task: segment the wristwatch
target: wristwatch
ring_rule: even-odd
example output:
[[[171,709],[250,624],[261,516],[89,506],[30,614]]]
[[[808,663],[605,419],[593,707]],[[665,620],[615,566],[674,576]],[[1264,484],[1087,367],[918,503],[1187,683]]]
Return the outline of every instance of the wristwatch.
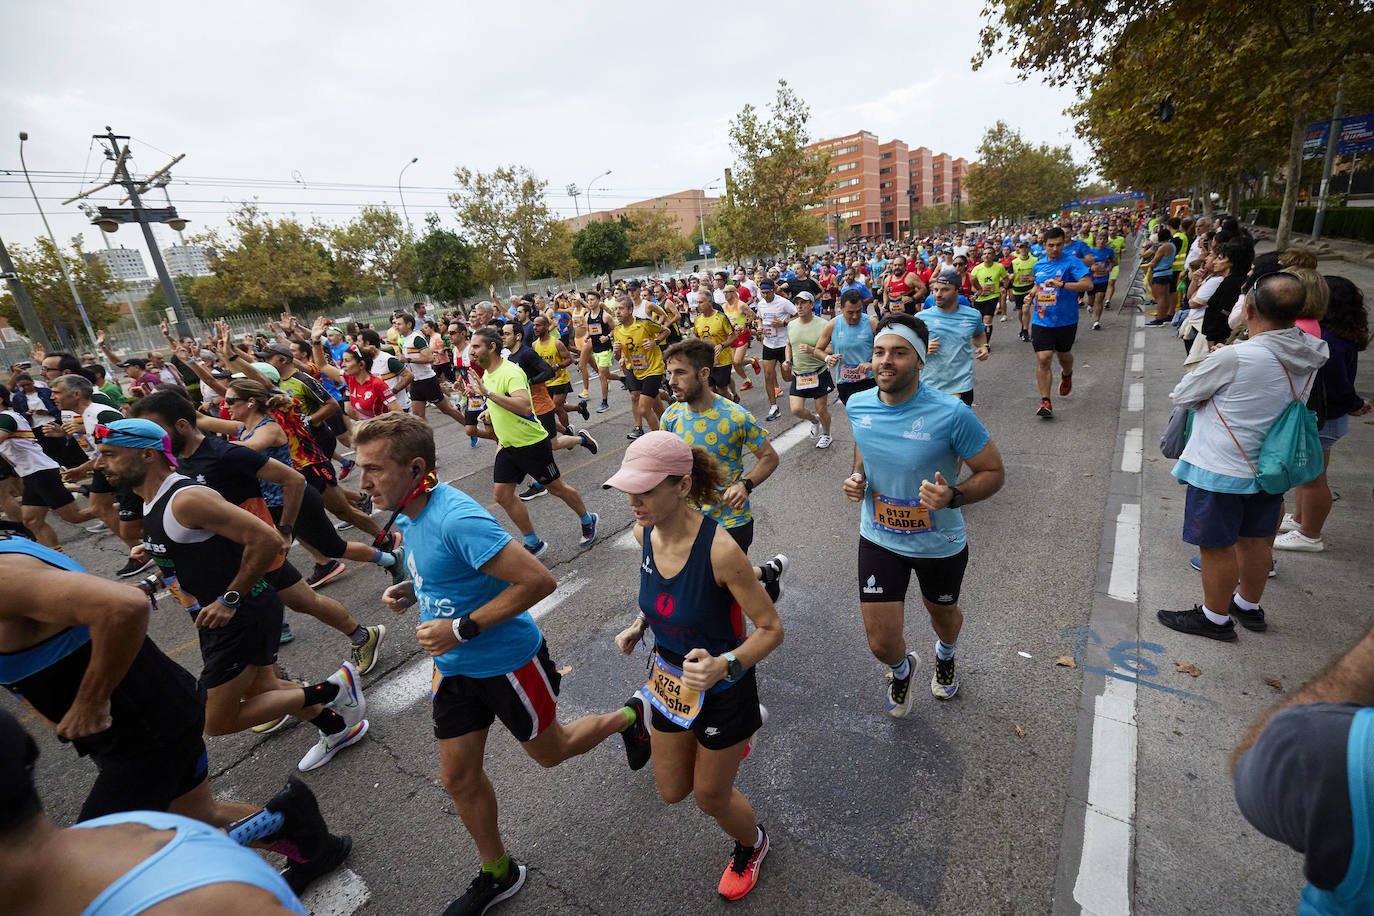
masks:
[[[279,534],[288,537],[292,537],[294,533],[294,529],[293,525],[287,524],[280,524],[275,527]]]
[[[752,493],[756,486],[755,482],[748,478],[742,478],[740,482],[742,483],[748,493]]]
[[[460,643],[468,641],[475,638],[480,632],[480,627],[469,615],[454,620],[452,625],[453,631]]]
[[[237,608],[241,602],[241,595],[239,591],[231,589],[222,594],[218,600],[221,604],[227,608]]]
[[[744,668],[732,652],[725,652],[722,656],[727,662],[727,670],[726,681],[733,683],[742,676]]]
[[[951,487],[952,495],[948,508],[960,508],[964,503],[964,495],[960,489],[956,487]]]

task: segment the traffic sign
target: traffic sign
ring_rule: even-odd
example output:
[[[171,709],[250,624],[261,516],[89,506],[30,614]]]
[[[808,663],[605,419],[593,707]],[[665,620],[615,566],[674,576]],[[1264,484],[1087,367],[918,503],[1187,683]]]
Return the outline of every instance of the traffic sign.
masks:
[[[698,247],[699,254],[703,256],[709,256],[712,251],[712,246],[709,244],[700,244]]]

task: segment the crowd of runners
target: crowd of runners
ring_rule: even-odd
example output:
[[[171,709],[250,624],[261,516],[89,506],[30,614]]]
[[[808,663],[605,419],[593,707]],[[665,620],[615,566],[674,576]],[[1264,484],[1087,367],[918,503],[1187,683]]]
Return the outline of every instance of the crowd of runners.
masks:
[[[31,893],[61,893],[155,902],[179,893],[216,912],[303,912],[295,895],[346,858],[351,841],[330,832],[308,788],[294,777],[260,808],[214,797],[203,735],[274,731],[295,717],[318,730],[298,769],[322,767],[369,732],[364,679],[376,668],[388,631],[319,591],[355,562],[374,567],[384,606],[398,616],[418,608],[418,645],[435,660],[432,706],[442,781],[478,851],[479,871],[446,913],[477,914],[518,892],[527,874],[497,830],[497,793],[483,771],[487,731],[498,718],[536,763],[550,768],[619,734],[631,771],[653,762],[657,790],[670,805],[691,796],[734,844],[717,890],[736,900],[756,886],[769,835],[734,779],[767,715],[756,670],[784,639],[777,603],[789,558],[749,559],[756,528],[749,497],[780,465],[768,429],[785,411],[805,422],[816,449],[830,448],[833,410],[846,412],[855,443],[852,458],[835,458],[833,485],[861,506],[855,587],[870,650],[883,667],[885,710],[898,719],[912,709],[921,657],[903,635],[912,574],[934,635],[929,692],[940,701],[957,694],[961,588],[970,555],[961,507],[994,496],[1005,480],[1000,452],[975,410],[975,364],[990,358],[1020,361],[1046,421],[1073,391],[1073,348],[1080,322],[1099,330],[1145,218],[1122,210],[1085,220],[873,245],[689,276],[659,277],[478,303],[469,310],[434,311],[418,302],[382,327],[320,318],[307,325],[288,316],[238,340],[222,324],[204,340],[168,337],[166,351],[128,359],[114,353],[38,353],[0,388],[0,503],[13,535],[0,540],[0,570],[27,583],[26,594],[0,593],[0,680],[95,764],[98,774],[75,829],[59,830],[42,816],[32,778],[36,747],[13,718],[0,712],[0,844],[25,845]],[[530,609],[557,588],[541,557],[553,537],[596,550],[599,519],[559,470],[558,452],[600,448],[583,422],[618,401],[630,405],[629,448],[605,486],[625,493],[640,546],[638,608],[613,642],[625,654],[651,639],[654,654],[647,684],[626,683],[623,706],[564,722],[557,713],[561,674]],[[520,537],[513,537],[476,499],[439,479],[435,411],[463,426],[464,448],[492,450],[492,496]],[[278,647],[293,638],[287,608],[338,631],[341,662],[328,677],[307,684],[286,678],[277,663]],[[203,663],[197,681],[145,635],[159,596],[178,602],[195,622]],[[48,515],[116,535],[129,549],[121,569],[88,572],[62,552]],[[524,503],[552,494],[576,516],[576,532],[538,532]],[[1182,244],[1160,232],[1143,256],[1161,277]],[[45,867],[72,861],[100,864],[77,882]],[[286,855],[280,876],[245,844]],[[307,550],[314,567],[298,571],[286,555],[293,543]],[[1169,320],[1169,286],[1158,284],[1158,322]],[[991,347],[996,329],[1010,320],[1016,337]],[[225,882],[253,885],[251,895],[226,894]]]

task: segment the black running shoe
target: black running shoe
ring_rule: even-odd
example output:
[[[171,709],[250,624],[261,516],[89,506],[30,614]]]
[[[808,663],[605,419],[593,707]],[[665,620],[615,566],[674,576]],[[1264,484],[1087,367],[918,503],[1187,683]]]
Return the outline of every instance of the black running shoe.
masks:
[[[135,576],[154,565],[154,561],[151,557],[145,561],[140,561],[130,556],[123,567],[117,572],[117,576],[121,578],[130,578]]]
[[[641,427],[635,426],[630,432],[625,435],[628,440],[636,440],[644,435],[644,431]]]
[[[1195,606],[1189,610],[1177,611],[1161,610],[1157,612],[1157,617],[1161,624],[1173,630],[1186,634],[1204,636],[1215,640],[1228,642],[1236,641],[1237,636],[1233,622],[1229,620],[1223,625],[1215,624],[1205,616],[1200,606]]]
[[[310,588],[316,588],[345,574],[347,566],[339,560],[335,559],[326,564],[316,564],[313,573],[305,581]]]
[[[635,711],[636,719],[634,724],[621,733],[624,741],[629,766],[632,771],[640,770],[648,763],[651,755],[650,737],[646,720],[646,712],[643,701],[637,696],[633,696],[625,704]]]
[[[534,483],[524,491],[519,494],[519,498],[523,501],[529,501],[547,494],[547,489],[536,483]]]
[[[282,815],[283,823],[277,833],[269,838],[269,842],[289,843],[300,860],[316,859],[324,850],[331,836],[320,812],[316,798],[309,786],[296,776],[290,775],[286,784],[264,807],[268,811]]]
[[[481,870],[461,897],[453,901],[443,912],[443,916],[480,916],[495,904],[510,898],[520,890],[526,878],[526,866],[518,864],[512,857],[507,876],[504,880],[499,881],[486,872]]]
[[[594,455],[598,452],[598,444],[588,431],[582,430],[576,434],[581,440],[581,445]]]
[[[584,420],[589,420],[590,414],[587,400],[584,398],[578,402],[577,409],[582,416]]]
[[[346,836],[329,835],[323,850],[315,857],[302,862],[291,861],[281,874],[293,891],[298,895],[302,893],[316,880],[340,867],[350,854],[352,845],[351,837]]]
[[[1228,612],[1232,619],[1238,622],[1249,631],[1262,632],[1267,630],[1267,625],[1262,607],[1254,610],[1249,610],[1239,607],[1233,597],[1230,602]]]

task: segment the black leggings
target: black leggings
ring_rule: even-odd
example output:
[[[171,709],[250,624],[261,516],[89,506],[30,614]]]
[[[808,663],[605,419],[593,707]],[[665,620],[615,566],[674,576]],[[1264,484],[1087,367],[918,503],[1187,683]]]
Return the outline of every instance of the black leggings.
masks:
[[[327,515],[321,494],[312,487],[306,486],[294,528],[296,538],[328,557],[337,559],[343,556],[347,543],[339,534]],[[273,506],[268,508],[276,522],[280,522],[283,507]]]

